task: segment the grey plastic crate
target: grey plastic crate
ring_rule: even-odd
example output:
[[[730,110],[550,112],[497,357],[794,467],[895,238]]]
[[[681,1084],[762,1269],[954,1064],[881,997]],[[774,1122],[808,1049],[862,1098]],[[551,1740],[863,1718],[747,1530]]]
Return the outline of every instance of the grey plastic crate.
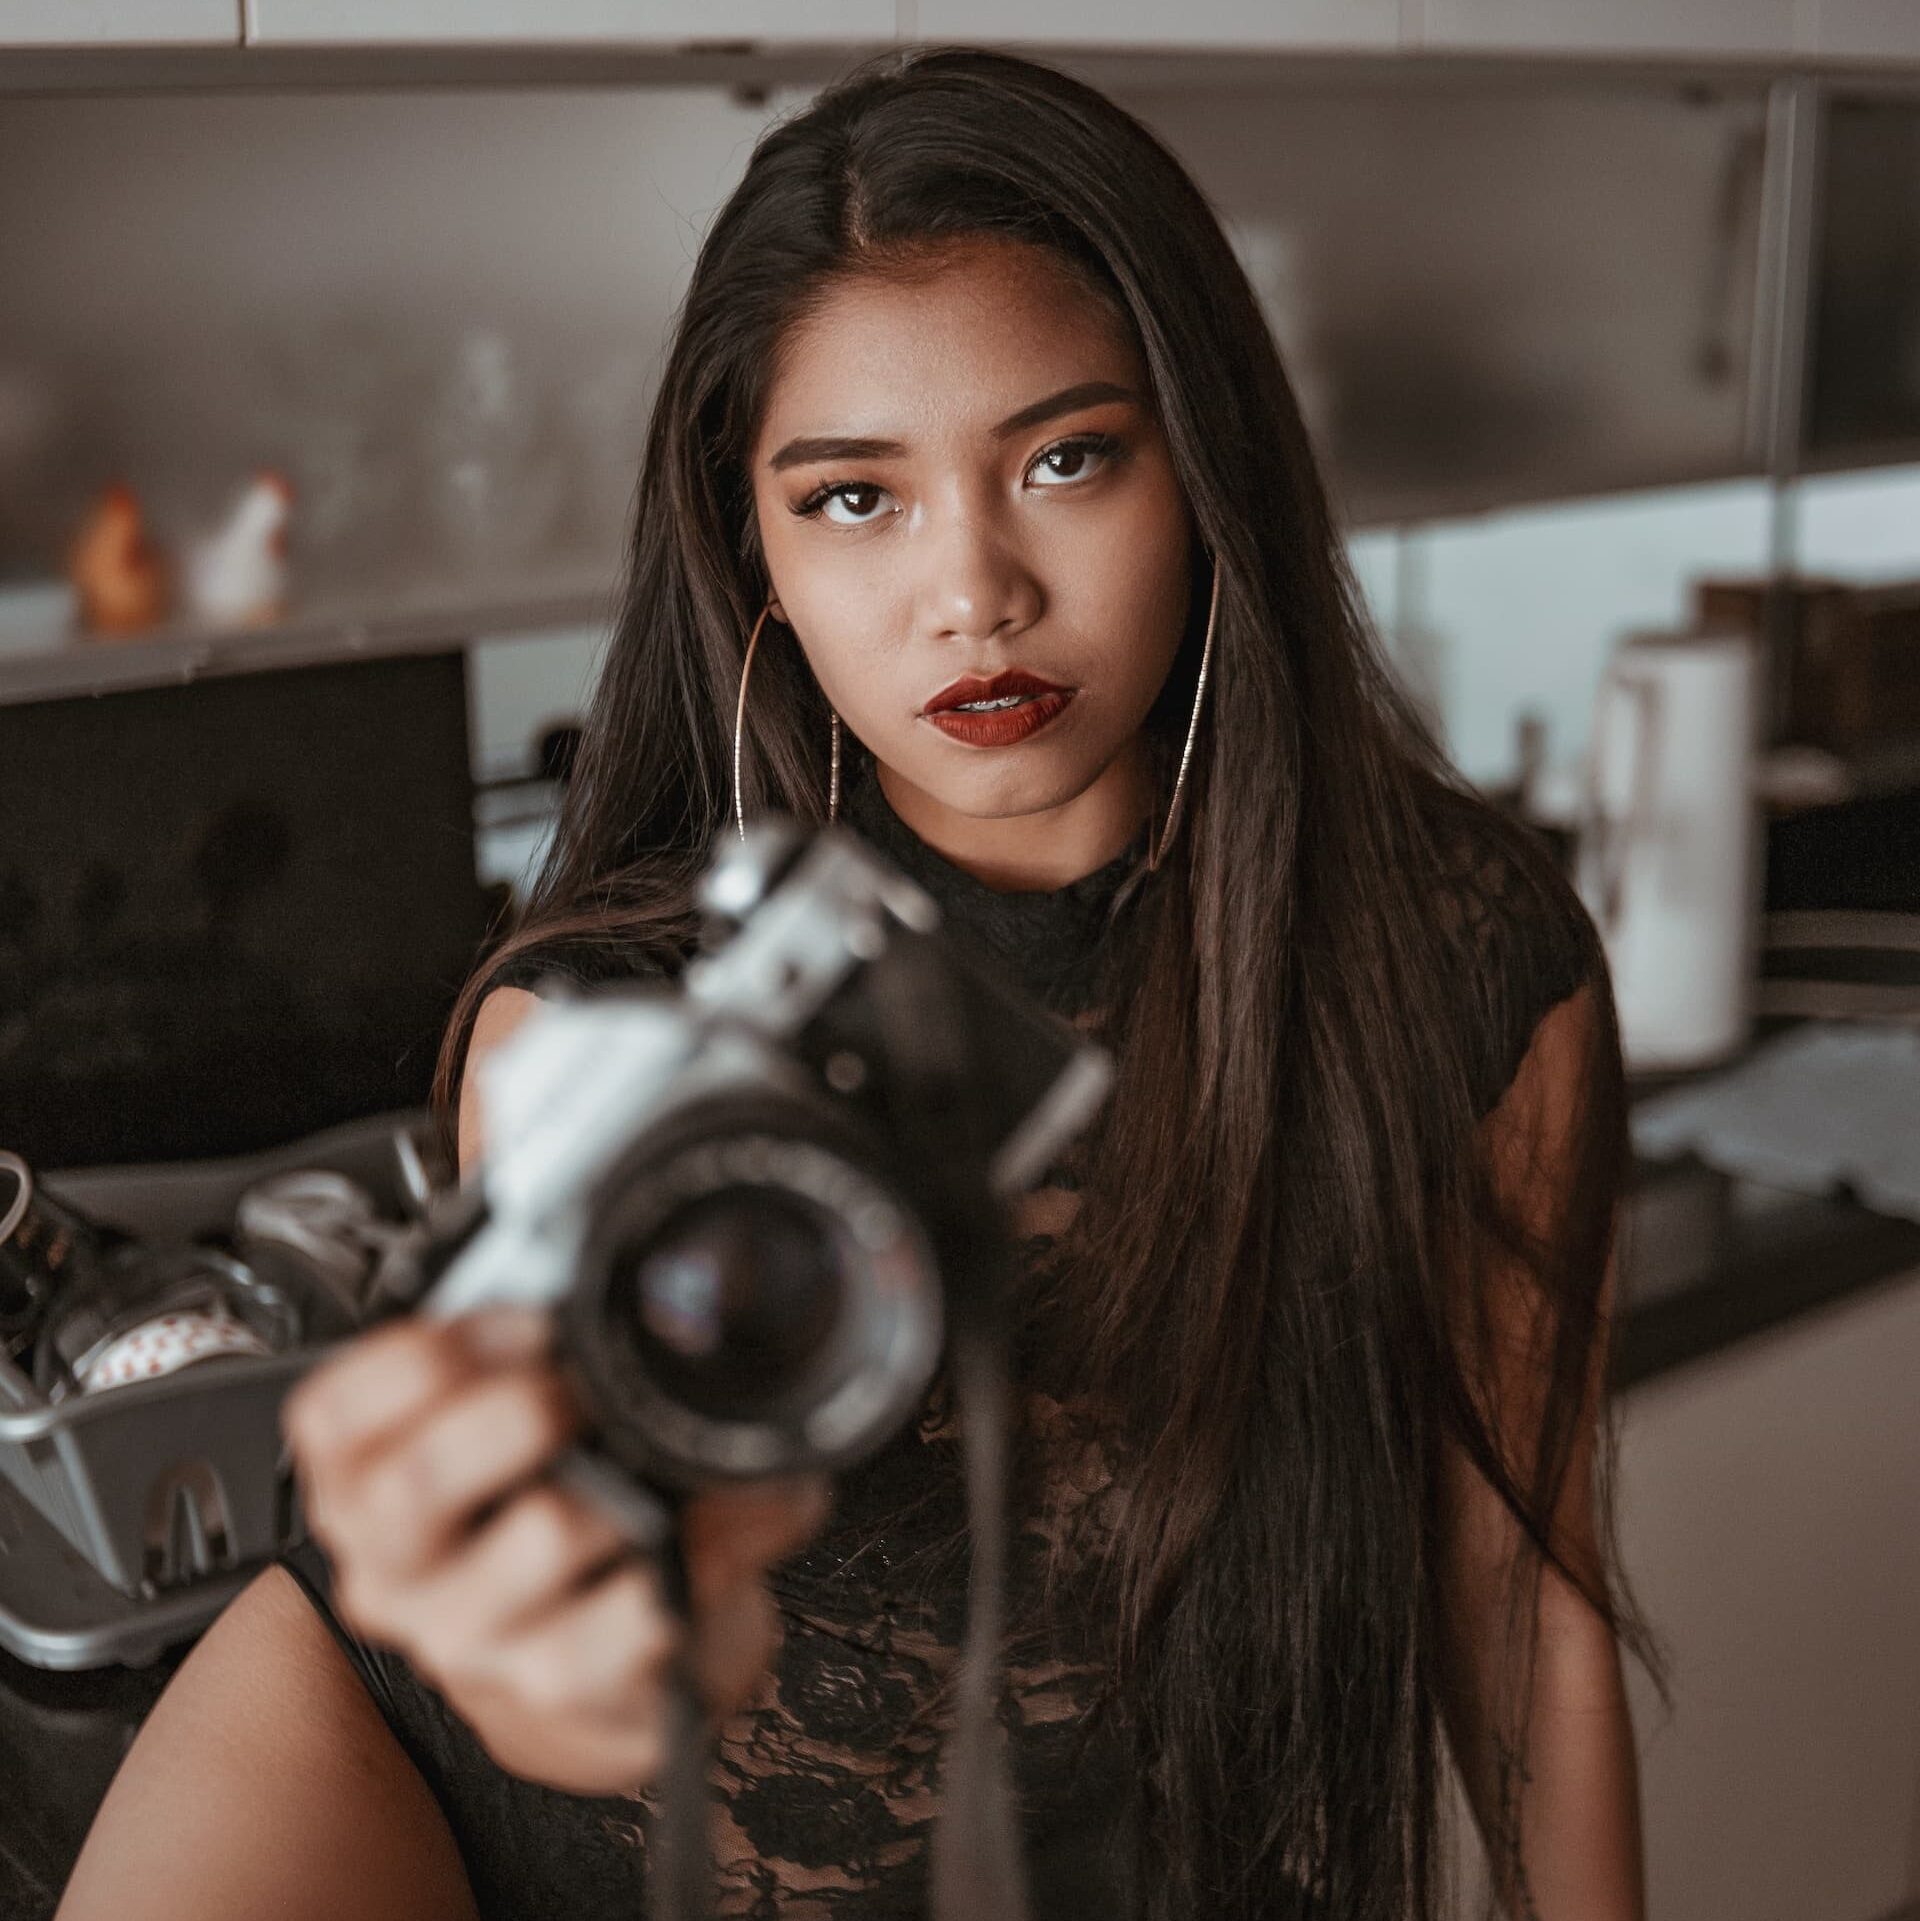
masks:
[[[272,1555],[282,1537],[284,1504],[277,1495],[279,1409],[289,1387],[312,1361],[308,1351],[269,1357],[226,1357],[222,1363],[47,1406],[12,1367],[0,1387],[20,1404],[15,1384],[37,1403],[0,1417],[0,1474],[113,1585],[131,1596],[146,1596],[215,1571]]]
[[[0,1645],[32,1664],[60,1668],[147,1660],[205,1626],[249,1575],[301,1534],[278,1425],[284,1396],[323,1350],[309,1347],[270,1357],[229,1357],[100,1394],[48,1404],[21,1370],[0,1357],[0,1474],[14,1498],[0,1504]],[[424,1137],[425,1113],[409,1110],[337,1127],[263,1154],[218,1161],[94,1169],[38,1176],[50,1192],[91,1216],[153,1241],[210,1237],[228,1230],[240,1194],[260,1179],[296,1168],[330,1168],[358,1180],[391,1219],[407,1215],[395,1136]]]

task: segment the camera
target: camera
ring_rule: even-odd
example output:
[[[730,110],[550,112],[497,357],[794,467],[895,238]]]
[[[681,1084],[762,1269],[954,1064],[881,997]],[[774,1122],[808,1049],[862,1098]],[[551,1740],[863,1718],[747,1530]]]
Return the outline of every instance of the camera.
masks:
[[[943,929],[936,901],[853,833],[767,814],[719,849],[699,882],[704,938],[678,979],[557,990],[477,1066],[485,1144],[480,1166],[449,1195],[422,1259],[423,1311],[445,1316],[508,1301],[552,1309],[560,1356],[580,1388],[595,1454],[665,1490],[850,1464],[883,1444],[922,1399],[956,1324],[998,1313],[1012,1198],[1035,1183],[1098,1110],[1112,1078],[1107,1052],[1012,986]]]

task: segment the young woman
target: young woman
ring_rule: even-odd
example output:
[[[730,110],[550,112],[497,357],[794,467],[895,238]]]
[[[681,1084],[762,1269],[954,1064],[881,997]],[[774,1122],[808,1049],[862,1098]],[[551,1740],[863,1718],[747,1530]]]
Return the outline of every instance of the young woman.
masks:
[[[1455,1758],[1509,1915],[1624,1921],[1642,1912],[1636,1778],[1618,1647],[1645,1645],[1609,1571],[1603,1390],[1623,1086],[1606,974],[1591,924],[1542,853],[1462,787],[1398,694],[1366,625],[1275,344],[1209,206],[1155,138],[1101,95],[1038,64],[952,49],[888,55],[769,132],[705,241],[675,334],[643,461],[626,596],[554,847],[521,924],[467,986],[446,1040],[440,1090],[469,1166],[481,1146],[470,1064],[528,1012],[540,976],[673,975],[695,942],[691,891],[717,835],[759,806],[847,821],[936,893],[950,925],[1112,1049],[1118,1078],[1103,1114],[1024,1209],[1008,1722],[1036,1915],[1403,1918],[1442,1911],[1445,1755]],[[318,1543],[256,1581],[185,1662],[115,1782],[66,1897],[65,1916],[628,1915],[641,1911],[646,1796],[660,1775],[663,1665],[677,1645],[653,1570],[542,1473],[577,1422],[534,1318],[499,1314],[369,1333],[308,1380],[287,1414]],[[691,1659],[719,1726],[713,1843],[724,1914],[841,1917],[920,1914],[966,1558],[955,1432],[939,1385],[914,1424],[830,1491],[811,1480],[705,1497],[690,1515]]]

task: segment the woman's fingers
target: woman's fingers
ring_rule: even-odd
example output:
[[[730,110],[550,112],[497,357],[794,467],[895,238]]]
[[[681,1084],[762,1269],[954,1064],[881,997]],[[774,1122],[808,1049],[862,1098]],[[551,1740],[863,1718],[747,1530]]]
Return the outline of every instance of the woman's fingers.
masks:
[[[536,1623],[498,1641],[492,1672],[513,1689],[526,1706],[544,1715],[623,1720],[637,1716],[657,1722],[667,1665],[680,1650],[684,1634],[666,1604],[658,1570],[645,1561],[629,1560],[542,1614]]]
[[[690,1673],[699,1694],[715,1719],[724,1721],[748,1702],[771,1669],[782,1639],[778,1612],[762,1579],[745,1576],[696,1615],[697,1631],[687,1652]]]
[[[579,1430],[580,1416],[562,1378],[549,1367],[509,1368],[477,1382],[453,1400],[426,1413],[386,1444],[377,1459],[344,1474],[331,1518],[336,1534],[368,1571],[395,1577],[425,1575],[448,1554],[483,1510],[545,1467]]]
[[[546,1317],[521,1310],[492,1310],[449,1322],[420,1318],[379,1328],[359,1338],[302,1384],[283,1416],[313,1532],[334,1558],[340,1610],[367,1633],[391,1640],[407,1628],[415,1587],[435,1575],[481,1514],[535,1475],[577,1431],[580,1416],[562,1375],[548,1361]]]
[[[818,1473],[709,1489],[686,1503],[681,1516],[692,1631],[667,1608],[660,1568],[632,1551],[615,1519],[544,1472],[579,1432],[583,1416],[551,1352],[549,1316],[524,1310],[490,1310],[449,1322],[417,1317],[368,1332],[320,1367],[289,1398],[284,1420],[314,1532],[333,1556],[337,1610],[364,1634],[398,1648],[445,1696],[505,1768],[579,1793],[631,1788],[655,1778],[670,1731],[666,1679],[680,1660],[711,1714],[731,1716],[760,1685],[780,1643],[765,1571],[819,1528],[829,1509],[830,1484]]]
[[[288,1441],[312,1469],[332,1469],[373,1448],[486,1369],[517,1360],[532,1360],[548,1351],[551,1320],[544,1312],[522,1308],[491,1308],[445,1321],[426,1316],[406,1316],[358,1335],[296,1383],[283,1404],[282,1425]]]
[[[432,1663],[444,1685],[515,1685],[513,1664],[529,1645],[551,1646],[551,1635],[584,1618],[579,1610],[590,1591],[601,1608],[616,1606],[622,1583],[606,1588],[608,1564],[622,1559],[625,1543],[617,1524],[591,1503],[547,1482],[516,1495],[428,1575],[395,1585],[390,1601],[368,1598],[390,1637]],[[818,1526],[828,1507],[829,1487],[820,1476],[800,1476],[703,1494],[687,1506],[685,1544],[696,1635],[688,1652],[697,1686],[717,1712],[729,1712],[756,1685],[778,1643],[777,1619],[763,1583],[764,1570]],[[665,1608],[654,1563],[638,1560],[640,1586],[660,1610]]]
[[[697,1609],[745,1577],[755,1577],[804,1543],[820,1528],[831,1507],[831,1485],[822,1474],[803,1474],[706,1490],[687,1504],[681,1515],[682,1549],[687,1567],[690,1600]]]
[[[574,1793],[601,1794],[644,1788],[659,1777],[671,1731],[667,1711],[667,1675],[683,1644],[683,1630],[667,1608],[657,1569],[633,1560],[605,1574],[519,1631],[484,1645],[467,1669],[443,1675],[426,1662],[415,1661],[470,1724],[496,1762],[513,1773]]]
[[[543,1613],[555,1599],[585,1584],[587,1578],[624,1554],[627,1544],[617,1524],[596,1507],[547,1482],[514,1496],[432,1575],[413,1584],[404,1604],[410,1640],[424,1640],[430,1634],[439,1647],[442,1669],[483,1668],[488,1649]]]

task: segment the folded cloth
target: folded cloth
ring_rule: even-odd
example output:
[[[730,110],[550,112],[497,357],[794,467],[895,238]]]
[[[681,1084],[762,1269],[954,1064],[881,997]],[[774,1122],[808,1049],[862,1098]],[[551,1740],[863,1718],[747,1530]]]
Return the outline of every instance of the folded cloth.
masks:
[[[1658,1160],[1689,1152],[1725,1172],[1771,1186],[1820,1194],[1845,1185],[1874,1210],[1920,1221],[1920,1030],[1888,1024],[1809,1022],[1759,1047],[1736,1066],[1637,1103],[1631,1120],[1633,1144],[1639,1155]]]

